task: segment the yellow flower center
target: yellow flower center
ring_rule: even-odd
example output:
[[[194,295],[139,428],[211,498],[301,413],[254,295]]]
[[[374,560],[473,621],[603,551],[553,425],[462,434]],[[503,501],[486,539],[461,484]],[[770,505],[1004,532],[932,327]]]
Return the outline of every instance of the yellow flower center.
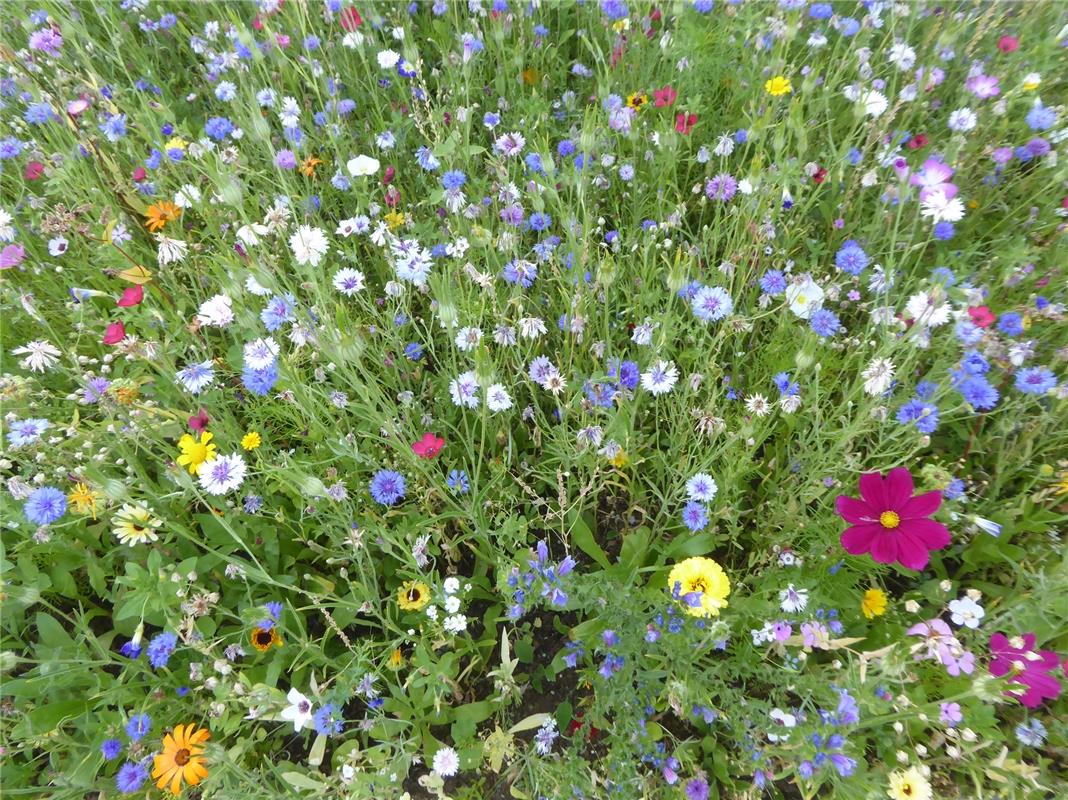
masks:
[[[900,517],[895,511],[885,511],[880,516],[879,521],[882,526],[887,529],[896,529],[900,524]]]

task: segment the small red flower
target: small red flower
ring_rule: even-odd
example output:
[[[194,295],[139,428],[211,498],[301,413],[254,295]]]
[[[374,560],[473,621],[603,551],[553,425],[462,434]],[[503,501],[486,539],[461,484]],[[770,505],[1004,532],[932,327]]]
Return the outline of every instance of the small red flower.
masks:
[[[339,16],[341,28],[348,32],[356,30],[362,23],[362,19],[356,8],[351,6],[342,10]]]
[[[205,409],[200,408],[199,411],[188,419],[188,427],[195,432],[200,433],[206,430],[210,424],[210,419]]]
[[[445,444],[445,440],[427,431],[420,440],[411,445],[412,449],[420,458],[431,459],[439,453]]]
[[[984,328],[988,327],[995,322],[996,317],[987,306],[972,306],[967,309],[970,319],[977,327]]]
[[[1000,38],[997,44],[997,48],[1003,53],[1011,53],[1017,50],[1019,46],[1019,40],[1015,37],[1006,35]]]
[[[898,563],[909,569],[922,570],[929,562],[929,552],[945,548],[951,541],[950,533],[945,526],[929,518],[941,506],[942,494],[937,490],[913,497],[914,485],[909,469],[899,467],[890,471],[885,480],[880,473],[868,473],[861,476],[859,483],[861,498],[839,495],[836,500],[836,511],[850,526],[841,536],[841,544],[846,551],[854,555],[870,554],[876,562],[885,564]]]
[[[25,180],[32,181],[39,179],[44,174],[44,165],[38,161],[30,161],[26,166],[24,172]]]
[[[688,135],[697,122],[697,114],[689,114],[681,113],[676,116],[675,130],[684,135]]]
[[[132,175],[133,181],[137,183],[144,181],[147,176],[147,170],[142,166],[138,166],[134,171]]]
[[[823,183],[828,173],[826,169],[822,167],[819,167],[812,177],[814,183],[819,184]]]
[[[144,291],[143,286],[139,284],[135,284],[126,288],[123,293],[117,304],[120,307],[132,307],[138,305],[143,301],[144,295]]]
[[[400,193],[396,186],[391,185],[387,189],[384,198],[386,205],[391,208],[395,208],[398,204],[400,200]]]
[[[912,150],[923,148],[929,143],[928,137],[923,134],[917,134],[908,141],[907,147]]]
[[[677,96],[677,92],[669,84],[661,89],[654,90],[654,107],[667,107],[673,104]]]
[[[387,186],[391,183],[394,178],[396,170],[395,170],[394,166],[390,165],[385,169],[382,180],[382,186]]]
[[[119,343],[125,338],[126,334],[123,323],[120,321],[109,324],[105,331],[103,338],[103,344],[110,345],[114,345]]]

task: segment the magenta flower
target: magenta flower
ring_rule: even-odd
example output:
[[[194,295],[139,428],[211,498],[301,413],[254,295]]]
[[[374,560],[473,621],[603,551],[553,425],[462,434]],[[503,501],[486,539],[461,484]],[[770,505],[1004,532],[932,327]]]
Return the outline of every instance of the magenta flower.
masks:
[[[990,646],[994,658],[989,667],[990,673],[997,677],[1010,676],[1010,682],[1026,686],[1026,691],[1005,691],[1005,695],[1016,699],[1029,708],[1038,708],[1046,699],[1055,699],[1061,692],[1060,682],[1051,674],[1061,666],[1058,655],[1052,650],[1035,650],[1036,637],[1034,633],[1028,633],[1010,639],[1000,632],[991,635]]]
[[[838,495],[836,502],[837,513],[851,526],[841,534],[841,544],[846,551],[855,555],[869,554],[879,563],[899,563],[908,569],[921,570],[928,564],[930,551],[945,548],[950,542],[950,534],[945,526],[928,518],[940,507],[942,496],[938,490],[913,497],[914,485],[910,472],[905,467],[892,469],[885,479],[878,473],[868,473],[861,476],[859,483],[861,499]]]
[[[938,159],[928,158],[917,172],[913,173],[908,180],[911,185],[920,187],[919,200],[924,201],[936,191],[942,191],[947,199],[953,199],[958,192],[958,188],[950,181],[954,173],[954,169]]]

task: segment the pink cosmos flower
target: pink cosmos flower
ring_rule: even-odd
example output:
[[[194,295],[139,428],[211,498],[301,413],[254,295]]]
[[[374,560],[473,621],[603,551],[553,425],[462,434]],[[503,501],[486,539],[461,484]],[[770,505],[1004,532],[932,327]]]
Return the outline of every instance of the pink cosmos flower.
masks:
[[[1060,665],[1060,659],[1053,650],[1035,650],[1036,637],[1034,633],[1028,633],[1010,639],[999,632],[991,635],[990,646],[994,658],[989,667],[990,673],[997,677],[1010,676],[1010,681],[1025,687],[1026,691],[1006,691],[1005,695],[1016,699],[1029,708],[1037,708],[1046,700],[1052,700],[1059,696],[1061,689],[1060,683],[1052,674]]]
[[[890,471],[885,479],[878,473],[862,474],[859,483],[861,499],[841,495],[836,498],[836,511],[851,527],[842,533],[840,541],[846,551],[855,555],[869,554],[879,563],[899,563],[909,569],[922,570],[929,562],[929,552],[947,547],[951,540],[950,533],[945,526],[928,518],[941,506],[942,492],[934,491],[913,497],[914,485],[909,469],[900,466]]]
[[[126,334],[123,323],[120,321],[109,324],[105,331],[102,343],[108,345],[114,345],[119,343],[125,338]]]
[[[420,440],[411,445],[413,451],[420,457],[426,459],[432,458],[438,454],[445,444],[445,440],[427,431]]]
[[[996,321],[996,317],[987,306],[972,306],[967,308],[967,312],[973,324],[980,328],[985,328],[990,326]]]

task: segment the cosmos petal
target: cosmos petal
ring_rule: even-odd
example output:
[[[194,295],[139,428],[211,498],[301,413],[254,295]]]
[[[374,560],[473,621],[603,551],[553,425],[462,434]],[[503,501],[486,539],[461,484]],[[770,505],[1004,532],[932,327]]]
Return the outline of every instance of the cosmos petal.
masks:
[[[845,521],[851,524],[859,524],[872,523],[878,519],[878,512],[873,512],[866,502],[856,498],[841,495],[836,498],[836,511]]]
[[[885,509],[888,507],[886,501],[886,496],[883,477],[878,473],[866,473],[861,476],[859,480],[859,487],[860,493],[865,502],[873,509]]]
[[[854,555],[860,555],[870,552],[874,537],[880,535],[881,529],[877,524],[861,524],[849,528],[841,535],[840,543],[846,551]]]
[[[871,553],[873,559],[878,562],[887,564],[896,562],[898,560],[899,552],[898,544],[896,535],[892,533],[882,532],[875,534],[872,540]]]
[[[903,467],[898,467],[890,471],[885,483],[887,503],[887,508],[899,512],[909,501],[912,496],[914,489],[913,479],[908,469]]]
[[[949,530],[942,524],[930,519],[911,519],[902,524],[901,531],[907,533],[919,541],[929,550],[936,550],[941,549],[949,545],[951,541]]]
[[[908,500],[899,510],[902,520],[915,519],[928,517],[937,511],[942,502],[942,494],[939,490],[915,496]]]

